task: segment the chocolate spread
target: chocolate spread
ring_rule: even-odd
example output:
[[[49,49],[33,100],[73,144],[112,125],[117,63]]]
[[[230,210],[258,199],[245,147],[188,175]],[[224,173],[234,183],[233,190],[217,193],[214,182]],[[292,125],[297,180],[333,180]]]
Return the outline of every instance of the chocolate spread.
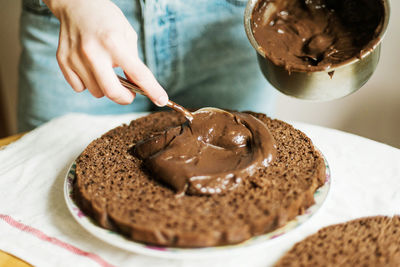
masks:
[[[384,16],[384,10],[382,0],[260,0],[254,8],[252,16],[252,31],[257,42],[267,57],[276,65],[285,67],[289,71],[316,71],[327,70],[356,57],[361,57],[367,52],[373,49],[374,45],[379,42],[379,35],[382,29]]]
[[[276,156],[276,150],[274,140],[265,124],[251,115],[237,112],[215,111],[211,109],[204,109],[193,113],[193,119],[191,123],[187,121],[180,126],[168,129],[136,144],[133,151],[139,158],[143,159],[147,167],[156,178],[174,188],[177,194],[207,195],[216,194],[235,188],[247,177],[252,175],[259,169],[268,166]]]

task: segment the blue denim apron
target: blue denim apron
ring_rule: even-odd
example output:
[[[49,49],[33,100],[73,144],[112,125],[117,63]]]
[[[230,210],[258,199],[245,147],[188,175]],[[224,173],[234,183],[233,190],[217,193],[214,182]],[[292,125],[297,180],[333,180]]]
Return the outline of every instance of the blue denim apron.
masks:
[[[275,92],[263,77],[257,65],[255,54],[245,35],[243,24],[243,12],[247,1],[237,0],[115,0],[114,2],[123,12],[139,36],[139,55],[149,67],[161,84],[167,91],[171,99],[189,108],[197,108],[209,106],[239,110],[251,110],[270,114],[274,108]],[[19,130],[24,131],[29,130],[55,117],[72,112],[82,112],[92,114],[117,114],[130,112],[155,110],[155,106],[142,96],[138,96],[131,105],[121,106],[105,98],[96,99],[86,90],[82,93],[75,93],[64,79],[56,60],[56,53],[58,42],[59,22],[41,0],[23,0],[23,9],[21,17],[20,36],[22,47],[19,69],[19,101],[18,108]],[[121,70],[116,70],[121,74]]]

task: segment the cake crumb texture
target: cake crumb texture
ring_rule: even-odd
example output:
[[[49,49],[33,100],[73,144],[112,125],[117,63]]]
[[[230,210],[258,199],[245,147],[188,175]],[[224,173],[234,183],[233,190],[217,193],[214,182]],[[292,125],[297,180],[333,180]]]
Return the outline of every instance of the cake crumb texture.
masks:
[[[303,133],[284,122],[271,119],[264,114],[250,113],[268,125],[277,145],[277,157],[271,166],[260,170],[252,177],[248,177],[236,188],[223,194],[207,196],[185,195],[177,198],[173,189],[155,179],[144,166],[143,162],[132,153],[132,147],[139,141],[168,128],[181,125],[185,118],[174,112],[165,111],[151,114],[111,130],[92,142],[76,160],[76,178],[74,182],[74,199],[83,211],[105,228],[114,230],[135,241],[161,246],[186,247],[199,247],[235,244],[255,236],[269,232],[287,223],[314,203],[313,193],[325,182],[325,165],[322,156],[314,147],[310,139]]]
[[[275,265],[275,267],[286,266],[367,266],[375,267],[384,266],[391,267],[400,266],[400,216],[388,217],[380,216],[357,219],[346,223],[329,226],[322,229],[293,246]]]

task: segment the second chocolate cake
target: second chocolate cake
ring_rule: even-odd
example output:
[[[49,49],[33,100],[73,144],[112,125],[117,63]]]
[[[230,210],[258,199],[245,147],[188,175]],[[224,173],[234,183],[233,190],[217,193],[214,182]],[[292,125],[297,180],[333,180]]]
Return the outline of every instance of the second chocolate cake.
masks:
[[[105,228],[116,230],[133,240],[155,245],[181,247],[196,247],[213,246],[239,243],[254,236],[269,232],[287,223],[314,203],[313,193],[325,182],[325,165],[322,157],[308,137],[288,124],[278,120],[272,120],[263,114],[249,113],[267,125],[275,141],[277,148],[275,160],[267,167],[258,169],[256,173],[245,179],[235,188],[216,195],[195,195],[185,194],[178,197],[175,190],[154,177],[139,157],[132,153],[132,149],[137,143],[169,128],[181,125],[185,118],[174,112],[158,112],[133,121],[129,124],[115,128],[94,141],[86,148],[76,161],[76,178],[74,182],[74,198],[81,209]]]
[[[400,216],[389,217],[383,216],[376,216],[372,217],[366,217],[322,228],[316,233],[308,237],[294,245],[274,266],[276,267],[319,266],[344,266],[352,267],[359,266],[365,267],[369,266],[374,267],[391,267],[400,266]]]

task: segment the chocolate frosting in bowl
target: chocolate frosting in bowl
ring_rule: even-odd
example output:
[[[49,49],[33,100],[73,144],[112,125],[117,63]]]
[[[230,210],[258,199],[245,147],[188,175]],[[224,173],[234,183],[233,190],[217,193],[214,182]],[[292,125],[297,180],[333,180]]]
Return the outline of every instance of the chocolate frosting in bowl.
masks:
[[[187,122],[177,127],[172,128],[141,141],[134,146],[133,152],[140,158],[144,160],[146,166],[155,178],[172,187],[178,195],[182,194],[203,195],[219,194],[237,187],[243,179],[254,174],[259,169],[267,166],[274,160],[276,153],[275,142],[266,125],[256,118],[249,114],[236,112],[227,112],[210,108],[206,108],[195,112],[191,123]]]
[[[256,5],[252,14],[252,31],[255,39],[267,58],[271,60],[275,65],[284,67],[289,71],[304,71],[308,72],[329,70],[356,58],[360,58],[365,54],[373,49],[380,40],[379,35],[383,29],[385,13],[382,0],[260,0]]]

